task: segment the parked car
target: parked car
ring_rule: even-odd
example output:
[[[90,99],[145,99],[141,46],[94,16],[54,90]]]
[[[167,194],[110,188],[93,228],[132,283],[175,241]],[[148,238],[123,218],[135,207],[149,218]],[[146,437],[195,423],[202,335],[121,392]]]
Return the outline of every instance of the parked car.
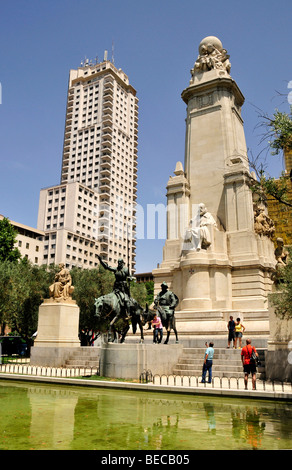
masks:
[[[1,355],[6,355],[10,356],[13,355],[17,355],[24,356],[27,350],[27,345],[21,337],[17,336],[13,336],[7,335],[9,336],[0,336],[0,351]]]

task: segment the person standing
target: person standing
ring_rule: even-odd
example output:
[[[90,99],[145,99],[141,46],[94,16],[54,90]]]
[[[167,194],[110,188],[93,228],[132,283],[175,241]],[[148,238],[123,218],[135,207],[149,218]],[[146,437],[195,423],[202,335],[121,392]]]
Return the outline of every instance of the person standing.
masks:
[[[242,336],[245,329],[244,325],[241,323],[240,318],[237,318],[235,326],[235,350],[237,347],[237,339],[239,342],[238,350],[242,348]]]
[[[233,319],[233,316],[230,316],[230,319],[227,325],[228,333],[228,344],[227,348],[230,348],[231,341],[233,341],[233,348],[235,347],[234,342],[235,344],[235,323]]]
[[[246,342],[246,346],[242,348],[241,353],[242,365],[243,363],[244,377],[245,388],[247,391],[248,380],[248,376],[251,372],[252,378],[252,386],[253,390],[256,390],[256,362],[252,359],[253,351],[258,359],[258,354],[254,346],[251,345],[251,340],[247,338]]]
[[[161,343],[163,336],[163,328],[162,323],[160,317],[156,316],[158,315],[156,313],[152,321],[151,322],[154,329],[153,334],[153,343]],[[159,340],[158,337],[158,332],[159,334]]]
[[[208,344],[206,341],[205,345],[207,348],[205,352],[203,367],[202,374],[202,378],[201,383],[205,383],[207,371],[208,371],[208,383],[211,383],[212,379],[212,370],[214,351],[214,347],[213,349],[214,344],[211,342]]]

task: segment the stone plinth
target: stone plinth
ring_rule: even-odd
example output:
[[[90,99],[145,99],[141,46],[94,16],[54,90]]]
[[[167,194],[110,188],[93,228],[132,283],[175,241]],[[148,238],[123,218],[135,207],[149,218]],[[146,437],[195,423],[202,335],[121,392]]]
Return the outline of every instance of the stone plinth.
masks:
[[[292,381],[292,319],[283,318],[283,319],[277,317],[274,311],[274,307],[270,306],[269,309],[270,331],[270,336],[268,342],[268,350],[266,353],[265,363],[266,371],[266,378],[269,380]],[[280,291],[277,295],[281,295]]]
[[[100,375],[105,377],[131,379],[138,379],[143,371],[149,370],[153,375],[158,374],[171,374],[178,360],[182,353],[183,347],[181,344],[168,345],[160,344],[143,344],[109,343],[103,345],[101,349],[100,360]]]
[[[74,301],[58,302],[48,299],[39,307],[38,331],[34,346],[31,350],[31,364],[56,367],[62,367],[72,352],[72,348],[80,348],[80,342],[78,337],[79,327],[79,308]]]

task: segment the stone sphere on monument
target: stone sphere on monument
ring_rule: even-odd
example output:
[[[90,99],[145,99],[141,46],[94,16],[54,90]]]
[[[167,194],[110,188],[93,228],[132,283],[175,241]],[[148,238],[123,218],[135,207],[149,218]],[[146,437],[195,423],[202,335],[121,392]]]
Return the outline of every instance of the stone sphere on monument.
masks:
[[[203,39],[202,40],[199,45],[199,53],[202,54],[205,48],[206,50],[207,46],[211,44],[213,46],[218,50],[221,51],[223,50],[223,46],[221,42],[217,37],[213,36],[208,36]]]

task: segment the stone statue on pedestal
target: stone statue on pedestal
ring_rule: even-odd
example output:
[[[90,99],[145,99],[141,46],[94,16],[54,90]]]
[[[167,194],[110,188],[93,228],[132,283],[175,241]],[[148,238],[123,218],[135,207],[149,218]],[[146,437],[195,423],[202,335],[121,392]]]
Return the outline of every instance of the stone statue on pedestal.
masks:
[[[202,41],[199,47],[199,55],[194,65],[194,67],[191,71],[192,76],[197,73],[200,73],[214,69],[218,69],[228,73],[230,73],[231,65],[229,60],[229,56],[230,57],[225,49],[223,49],[221,41],[217,37],[209,36]]]
[[[72,295],[74,288],[72,285],[72,279],[68,269],[66,269],[64,263],[59,263],[59,272],[55,276],[55,281],[49,288],[50,297],[54,300],[58,302],[66,301],[72,299]]]
[[[207,210],[205,204],[201,203],[199,205],[199,212],[198,217],[194,217],[190,222],[190,226],[187,230],[185,236],[185,240],[190,246],[186,249],[199,251],[200,249],[204,249],[208,248],[211,244],[211,237],[209,227],[212,226],[217,227],[216,221],[213,217]]]

